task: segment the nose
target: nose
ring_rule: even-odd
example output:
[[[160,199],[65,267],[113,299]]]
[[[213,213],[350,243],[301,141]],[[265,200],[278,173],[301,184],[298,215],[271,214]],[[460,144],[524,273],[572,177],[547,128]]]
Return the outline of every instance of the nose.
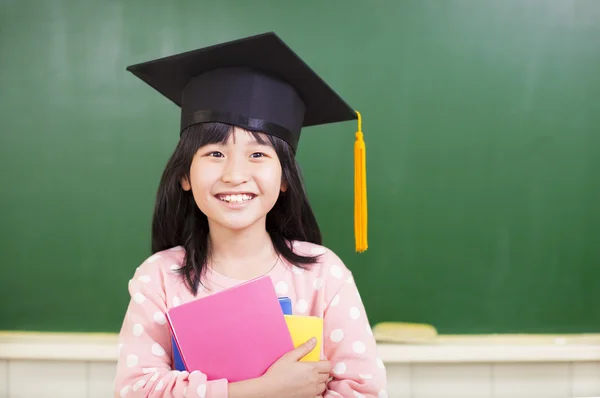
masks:
[[[248,168],[244,161],[235,156],[230,156],[226,161],[222,176],[222,181],[229,184],[235,185],[239,185],[244,183],[248,181],[249,177]]]

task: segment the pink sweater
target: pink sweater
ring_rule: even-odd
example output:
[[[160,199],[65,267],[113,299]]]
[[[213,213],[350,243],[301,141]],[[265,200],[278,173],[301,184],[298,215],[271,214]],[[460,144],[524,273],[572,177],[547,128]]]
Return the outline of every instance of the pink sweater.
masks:
[[[214,293],[242,282],[219,274],[212,270],[208,270],[205,285],[210,291],[201,287],[196,298],[190,293],[179,276],[172,272],[181,266],[184,255],[183,247],[177,247],[152,255],[138,268],[129,283],[130,301],[119,336],[119,357],[115,382],[115,397],[187,397],[228,398],[228,380],[207,380],[203,373],[171,370],[171,338],[165,314],[168,308]],[[334,253],[324,247],[305,242],[294,242],[294,251],[306,254],[322,254],[320,261],[307,272],[282,260],[269,273],[278,295],[291,297],[294,314],[318,316],[324,318],[323,353],[334,365],[333,374],[324,397],[387,397],[385,366],[378,356],[376,344],[358,291],[350,271]]]

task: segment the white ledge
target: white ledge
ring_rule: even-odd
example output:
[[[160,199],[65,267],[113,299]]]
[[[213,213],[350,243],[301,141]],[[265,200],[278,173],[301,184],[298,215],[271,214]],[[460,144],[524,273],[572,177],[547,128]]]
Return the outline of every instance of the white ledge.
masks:
[[[410,344],[378,343],[381,358],[385,363],[480,362],[564,362],[587,361],[600,361],[600,334],[537,335],[519,335],[515,334],[497,335],[440,335],[434,339],[417,344]]]
[[[117,341],[119,337],[115,334],[77,333],[13,332],[0,332],[0,359],[15,360],[53,360],[76,361],[116,361],[118,357]]]
[[[499,362],[567,362],[590,361],[600,361],[600,346],[565,346],[561,347],[544,345],[538,346],[513,346],[509,345],[487,346],[468,346],[414,345],[378,344],[380,356],[384,363],[420,363]]]
[[[600,361],[600,335],[540,336],[531,335],[511,336],[486,335],[474,336],[441,336],[427,343],[419,344],[406,344],[378,343],[378,349],[381,358],[385,364],[415,363],[505,362],[557,362]],[[0,360],[52,360],[75,361],[117,361],[117,334],[76,333],[0,332]]]

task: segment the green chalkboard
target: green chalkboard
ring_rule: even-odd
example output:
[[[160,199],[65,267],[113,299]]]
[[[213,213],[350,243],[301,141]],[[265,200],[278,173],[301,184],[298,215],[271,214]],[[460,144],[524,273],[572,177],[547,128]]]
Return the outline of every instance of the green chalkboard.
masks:
[[[0,3],[0,252],[0,330],[118,331],[128,299],[126,283],[136,267],[149,255],[149,233],[154,194],[164,165],[178,138],[179,109],[125,71],[127,65],[253,34],[274,30],[287,42],[351,104],[362,113],[367,145],[370,249],[364,254],[353,253],[353,143],[356,124],[350,123],[305,129],[298,154],[310,197],[322,227],[326,245],[338,253],[354,272],[372,323],[391,320],[432,323],[443,333],[562,332],[600,332],[600,7],[600,1],[565,0],[313,1],[85,1],[5,0]]]

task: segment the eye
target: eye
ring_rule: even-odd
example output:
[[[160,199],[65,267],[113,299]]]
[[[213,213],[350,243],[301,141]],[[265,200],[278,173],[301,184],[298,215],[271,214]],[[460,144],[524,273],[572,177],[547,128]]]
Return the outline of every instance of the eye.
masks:
[[[222,153],[217,151],[215,151],[208,153],[207,156],[212,157],[223,157],[223,154]]]
[[[259,158],[264,157],[267,155],[261,152],[256,152],[251,155],[252,158]]]

